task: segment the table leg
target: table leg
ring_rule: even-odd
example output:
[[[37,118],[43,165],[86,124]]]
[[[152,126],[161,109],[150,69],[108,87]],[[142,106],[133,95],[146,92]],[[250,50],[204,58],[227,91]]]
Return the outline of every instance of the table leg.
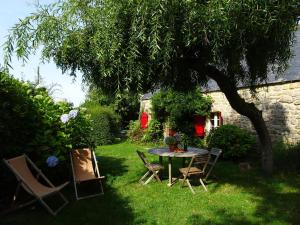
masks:
[[[162,156],[159,156],[159,162],[162,166],[163,163],[163,159]]]
[[[172,158],[170,157],[168,157],[168,163],[169,177],[169,181],[168,186],[171,187],[172,185]]]
[[[163,160],[162,156],[159,156],[159,164],[162,165],[163,165]],[[159,173],[159,176],[162,180],[163,176],[163,173],[161,173],[163,172]]]
[[[185,161],[186,161],[184,156],[183,158],[182,156],[182,167],[185,167]]]

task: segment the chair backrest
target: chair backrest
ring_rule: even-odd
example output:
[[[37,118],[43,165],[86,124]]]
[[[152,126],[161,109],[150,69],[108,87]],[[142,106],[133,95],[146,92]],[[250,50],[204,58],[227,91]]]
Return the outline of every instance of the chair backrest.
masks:
[[[205,170],[210,160],[210,156],[211,157],[209,153],[205,154],[195,156],[193,163],[193,165],[202,169],[202,171],[206,171]]]
[[[28,166],[27,162],[29,162],[34,169],[47,181],[50,186],[54,187],[53,185],[40,171],[26,155],[22,155],[11,159],[5,160],[4,161],[6,164],[12,171],[16,176],[19,181],[21,181],[21,184],[24,189],[29,193],[35,195],[42,196],[46,194],[52,190],[52,188],[46,186],[40,183],[34,176]]]
[[[71,151],[71,155],[72,165],[73,175],[76,181],[84,181],[94,179],[99,176],[99,174],[97,164],[94,153],[93,153],[91,149],[87,148],[82,148],[84,149],[76,149]]]
[[[205,179],[207,179],[211,173],[216,163],[222,152],[222,149],[216,148],[212,148],[209,153],[210,155],[211,156],[208,164],[210,165],[210,168],[206,175]]]
[[[136,151],[138,155],[141,159],[143,162],[143,163],[145,166],[149,164],[149,162],[146,156],[143,152],[136,150],[138,151]]]
[[[222,152],[222,149],[217,148],[213,148],[210,150],[210,154],[215,156],[219,157]]]
[[[218,148],[212,148],[209,153],[211,157],[211,159],[209,163],[210,165],[214,165],[216,163],[222,152],[222,150]]]
[[[206,154],[202,155],[197,155],[192,157],[190,161],[186,170],[185,169],[183,175],[187,176],[190,172],[192,167],[195,166],[199,168],[199,166],[201,170],[198,172],[196,173],[200,173],[203,174],[210,158],[210,156],[209,154]],[[194,170],[193,173],[194,174],[195,174]]]

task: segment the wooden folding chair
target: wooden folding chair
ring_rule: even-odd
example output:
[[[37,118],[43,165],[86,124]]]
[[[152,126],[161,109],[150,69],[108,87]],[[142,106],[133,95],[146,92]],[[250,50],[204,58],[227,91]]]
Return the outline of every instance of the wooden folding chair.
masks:
[[[140,178],[139,182],[143,184],[143,185],[147,185],[154,177],[157,181],[161,182],[161,180],[158,175],[159,171],[164,169],[164,167],[162,165],[154,163],[150,163],[143,152],[137,151],[138,156],[140,157],[144,165],[147,169],[148,171]],[[151,175],[145,182],[144,180],[151,174]]]
[[[188,167],[182,168],[179,169],[179,170],[183,177],[182,183],[182,187],[184,186],[185,182],[187,183],[192,193],[195,194],[195,192],[191,185],[189,178],[189,177],[194,176],[198,176],[200,177],[199,180],[205,191],[207,191],[207,189],[202,179],[202,178],[205,174],[205,171],[207,166],[210,159],[210,154],[204,154],[206,155],[193,156],[190,161]]]
[[[220,156],[222,152],[222,149],[216,148],[212,148],[209,153],[210,154],[210,158],[207,166],[209,167],[208,171],[205,176],[204,181],[206,181],[210,175],[214,167]]]
[[[70,182],[67,182],[57,187],[54,186],[29,158],[25,155],[23,155],[7,160],[3,159],[4,162],[10,169],[15,175],[18,181],[18,184],[13,198],[12,205],[12,209],[18,209],[28,205],[36,201],[39,201],[51,214],[55,216],[68,202],[64,195],[59,191],[66,186]],[[45,201],[45,198],[49,196],[54,194],[58,194],[64,202],[55,212]],[[26,202],[15,207],[15,205],[19,192],[21,186],[26,192],[35,197],[33,200]],[[38,177],[34,177],[34,176],[28,166],[27,161],[36,172]],[[38,181],[39,177],[42,177],[43,179],[49,186],[44,185]]]
[[[102,182],[101,180],[105,178],[104,176],[100,176],[100,174],[96,158],[94,151],[88,148],[82,148],[84,149],[80,149],[72,150],[70,153],[71,163],[73,175],[73,179],[76,198],[78,200],[96,196],[104,194]],[[80,183],[85,182],[91,182],[93,181],[98,181],[100,186],[100,192],[95,194],[91,194],[83,196],[80,197],[78,188]]]

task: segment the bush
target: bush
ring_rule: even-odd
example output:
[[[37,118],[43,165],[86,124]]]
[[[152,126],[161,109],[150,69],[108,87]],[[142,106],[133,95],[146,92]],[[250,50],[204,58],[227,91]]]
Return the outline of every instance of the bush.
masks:
[[[140,122],[139,120],[131,121],[130,122],[128,126],[127,136],[130,141],[136,143],[154,143],[156,144],[163,141],[163,133],[162,124],[158,121],[154,119],[152,119],[149,123],[147,128],[143,130],[140,126]]]
[[[274,155],[274,160],[275,168],[281,171],[299,171],[300,169],[300,142],[296,144],[286,144],[281,141],[279,141],[274,143],[273,147]]]
[[[135,142],[137,143],[141,142],[142,138],[144,134],[144,132],[141,128],[140,125],[140,121],[138,120],[134,120],[136,121],[131,121],[129,122],[127,135],[129,139],[131,142]]]
[[[128,126],[130,121],[133,120],[137,119],[139,115],[140,103],[140,95],[135,93],[130,93],[126,91],[124,91],[118,95],[117,96],[114,101],[114,108],[116,112],[120,117],[121,118],[121,122],[120,124],[122,128],[124,128]]]
[[[5,73],[0,72],[0,150],[0,158],[9,158],[26,153],[38,166],[45,167],[47,157],[54,155],[59,159],[61,165],[65,165],[62,162],[68,158],[68,150],[83,146],[90,146],[94,144],[91,138],[90,121],[84,111],[78,109],[76,116],[73,114],[74,118],[69,118],[69,112],[72,108],[70,104],[63,102],[55,103],[49,95],[45,88],[35,88],[32,84],[25,82],[21,82]],[[65,114],[64,118],[69,122],[62,123],[61,118],[62,114]],[[64,171],[67,171],[65,166],[62,166]]]
[[[120,126],[120,119],[118,115],[113,111],[111,107],[106,106],[102,106],[94,104],[94,105],[89,105],[88,110],[91,115],[93,132],[93,137],[95,141],[95,144],[98,145],[110,144],[114,142],[116,138],[119,134]]]
[[[175,91],[171,89],[162,90],[154,94],[151,99],[153,117],[162,123],[167,122],[169,127],[172,129],[190,136],[194,136],[194,128],[193,124],[195,115],[201,115],[206,116],[210,115],[212,100],[210,97],[207,97],[202,94],[200,89],[195,89],[188,92],[181,92]]]
[[[205,139],[199,137],[195,137],[195,136],[193,137],[187,137],[187,144],[190,146],[194,146],[200,148],[207,148],[205,141]]]
[[[246,156],[252,148],[253,149],[256,142],[255,138],[251,133],[244,129],[242,129],[234,125],[224,125],[212,131],[211,131],[207,137],[207,143],[209,148],[213,147],[217,147],[222,149],[223,151],[223,157],[229,159],[237,159]]]
[[[147,128],[144,133],[142,138],[142,142],[150,143],[154,143],[161,142],[163,138],[163,130],[162,125],[158,120],[154,119],[151,119],[149,123]]]

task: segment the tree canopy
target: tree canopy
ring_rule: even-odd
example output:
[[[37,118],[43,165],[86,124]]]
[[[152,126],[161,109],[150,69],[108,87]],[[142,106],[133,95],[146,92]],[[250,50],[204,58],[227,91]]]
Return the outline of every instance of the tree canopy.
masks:
[[[271,65],[280,70],[285,67],[291,54],[290,47],[292,43],[298,10],[296,0],[269,0],[265,1],[257,0],[234,1],[230,0],[154,0],[150,1],[134,0],[63,0],[48,6],[37,5],[37,10],[14,26],[5,45],[5,65],[9,65],[11,55],[14,50],[20,58],[25,59],[41,45],[43,49],[42,53],[43,59],[52,59],[64,72],[69,71],[75,76],[77,69],[83,73],[85,80],[92,82],[102,89],[109,92],[126,88],[135,91],[145,91],[158,86],[169,86],[179,89],[185,89],[207,81],[205,68],[194,70],[195,65],[199,68],[209,64],[225,72],[226,76],[236,84],[241,82],[252,86],[267,79],[267,73]]]
[[[25,59],[41,45],[43,59],[52,59],[64,72],[69,71],[74,77],[77,70],[81,71],[85,80],[94,84],[106,93],[117,93],[123,90],[130,92],[144,92],[159,87],[170,87],[178,90],[185,91],[206,83],[209,78],[215,80],[233,108],[239,113],[249,118],[258,134],[262,151],[262,164],[265,172],[272,173],[272,146],[270,136],[261,112],[251,103],[246,102],[237,92],[238,83],[248,85],[254,90],[255,84],[266,81],[270,70],[277,72],[285,69],[292,54],[290,47],[293,43],[299,9],[296,0],[243,0],[239,1],[229,0],[150,0],[62,0],[51,5],[45,6],[38,5],[36,12],[23,19],[13,27],[5,45],[5,65],[9,66],[11,54],[15,51],[19,57]]]

